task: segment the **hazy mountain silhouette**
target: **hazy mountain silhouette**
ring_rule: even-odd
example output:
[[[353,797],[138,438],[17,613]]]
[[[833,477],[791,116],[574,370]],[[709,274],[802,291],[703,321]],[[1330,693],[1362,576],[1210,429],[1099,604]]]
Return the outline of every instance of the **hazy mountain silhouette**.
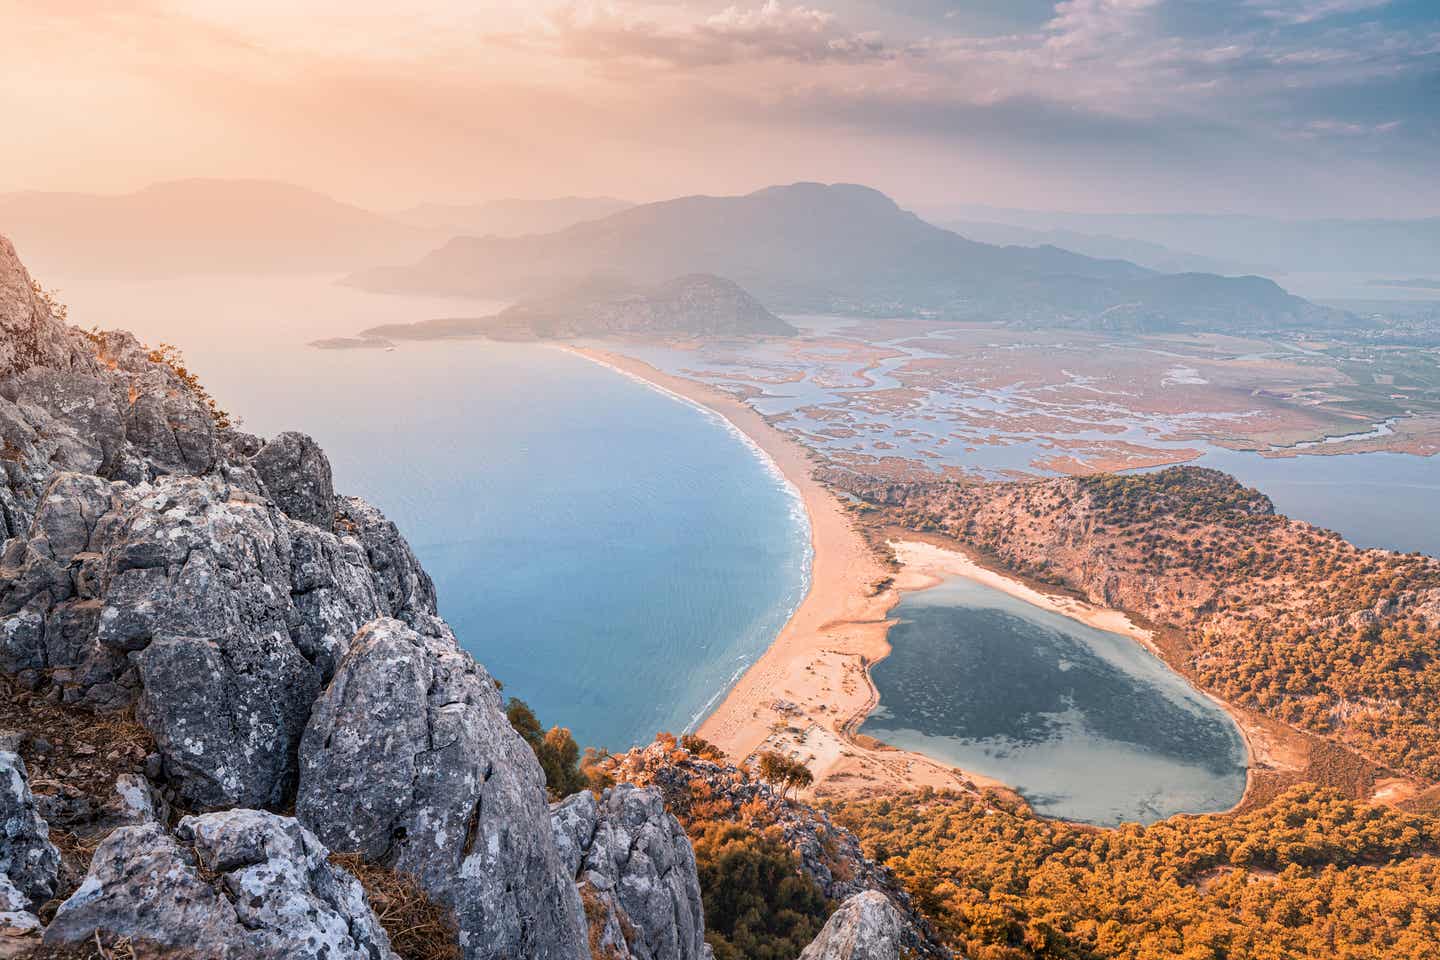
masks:
[[[1278,268],[1265,264],[1199,255],[1146,240],[1058,228],[1044,229],[980,220],[941,221],[940,225],[975,241],[999,245],[1054,246],[1087,256],[1105,259],[1123,259],[1161,273],[1203,272],[1223,275],[1266,274],[1278,272]]]
[[[160,183],[126,195],[32,192],[0,195],[0,225],[38,274],[143,275],[193,273],[339,272],[419,255],[449,235],[420,229],[303,188],[273,181],[196,179]]]
[[[950,208],[935,218],[947,222],[958,220],[982,221],[1033,230],[1080,232],[1144,241],[1223,261],[1268,264],[1273,271],[1318,272],[1329,271],[1387,273],[1397,276],[1432,270],[1440,263],[1440,217],[1412,219],[1284,219],[1232,214],[1117,214],[1038,211],[963,205]]]
[[[630,202],[606,197],[572,197],[535,200],[512,198],[472,204],[452,204],[430,203],[415,206],[394,215],[395,219],[415,227],[442,231],[450,235],[475,235],[517,236],[558,231],[580,222],[601,218],[633,206]]]
[[[1003,247],[975,242],[921,220],[879,192],[862,186],[801,183],[734,197],[697,196],[643,205],[543,236],[456,238],[409,266],[383,268],[356,273],[351,282],[369,289],[516,298],[536,296],[594,275],[616,276],[642,284],[694,273],[715,273],[739,284],[772,309],[783,312],[830,311],[879,315],[922,312],[1045,323],[1083,324],[1128,329],[1190,325],[1224,329],[1311,323],[1340,315],[1288,294],[1271,281],[1256,277],[1227,278],[1206,274],[1161,274],[1122,260],[1093,259],[1054,247]]]

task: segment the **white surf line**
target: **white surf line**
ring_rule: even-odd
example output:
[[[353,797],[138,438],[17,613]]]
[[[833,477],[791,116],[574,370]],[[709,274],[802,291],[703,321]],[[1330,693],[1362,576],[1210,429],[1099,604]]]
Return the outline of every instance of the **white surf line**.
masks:
[[[698,401],[618,366],[565,345],[546,344],[556,349],[611,371],[673,400],[696,410],[709,420],[718,424],[740,441],[782,487],[791,501],[790,512],[791,519],[802,521],[804,552],[804,572],[797,598],[787,611],[780,627],[766,645],[766,651],[790,623],[810,593],[814,558],[813,531],[804,497],[771,456],[748,434],[720,412]],[[699,726],[718,702],[731,691],[739,680],[757,660],[759,656],[741,665],[692,718],[683,732],[690,732]]]

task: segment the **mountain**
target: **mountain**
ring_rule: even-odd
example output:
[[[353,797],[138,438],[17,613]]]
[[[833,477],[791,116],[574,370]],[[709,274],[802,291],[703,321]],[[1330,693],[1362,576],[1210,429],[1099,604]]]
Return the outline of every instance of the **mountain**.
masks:
[[[927,312],[954,317],[1134,328],[1198,325],[1222,329],[1314,323],[1337,316],[1290,295],[1270,281],[1254,277],[1230,279],[1206,274],[1164,275],[1125,261],[1093,259],[1053,247],[1002,247],[976,242],[929,224],[879,192],[861,186],[799,183],[736,197],[695,196],[641,206],[549,234],[513,238],[460,236],[409,266],[373,269],[354,275],[349,282],[367,289],[508,298],[536,296],[602,274],[649,285],[691,273],[714,273],[731,279],[779,312],[825,311],[874,315]]]
[[[602,280],[588,281],[562,294],[519,303],[495,315],[478,318],[446,318],[407,324],[385,324],[362,331],[360,344],[384,344],[383,338],[422,340],[485,336],[497,339],[520,340],[622,334],[678,334],[698,336],[793,335],[796,329],[777,317],[737,285],[720,277],[691,274],[651,288]]]
[[[1149,269],[1164,273],[1203,272],[1225,275],[1276,273],[1274,267],[1198,255],[1149,241],[1059,228],[1041,229],[981,220],[955,220],[943,222],[942,226],[973,240],[997,245],[1054,246],[1091,257],[1127,260]]]
[[[601,218],[633,206],[630,202],[606,197],[563,197],[550,199],[532,200],[513,198],[474,204],[422,204],[395,214],[393,219],[417,228],[441,231],[451,235],[476,235],[515,236],[558,231],[577,223]]]
[[[420,229],[297,186],[270,181],[197,179],[159,183],[128,195],[30,192],[0,195],[0,224],[29,262],[43,274],[164,275],[199,273],[281,273],[336,272],[421,254],[447,235]]]
[[[1440,261],[1440,217],[1412,219],[1323,219],[1293,220],[1229,214],[1101,214],[1022,210],[966,205],[935,212],[936,219],[982,221],[1034,230],[1081,232],[1154,243],[1226,262],[1272,264],[1274,272],[1367,272],[1394,275],[1432,272]]]

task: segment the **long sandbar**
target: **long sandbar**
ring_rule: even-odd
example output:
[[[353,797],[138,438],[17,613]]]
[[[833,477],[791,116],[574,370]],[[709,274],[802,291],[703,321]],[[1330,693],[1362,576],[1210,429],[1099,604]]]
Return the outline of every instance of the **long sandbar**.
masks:
[[[970,579],[1096,628],[1125,635],[1164,658],[1150,631],[1134,623],[1125,613],[1045,591],[975,561],[964,552],[914,535],[889,541],[899,567],[893,569],[878,556],[838,497],[813,476],[814,454],[773,425],[741,399],[704,384],[663,372],[640,360],[600,349],[568,347],[569,351],[671,391],[724,417],[767,455],[801,497],[809,520],[813,557],[809,592],[771,645],[743,675],[696,731],[739,762],[766,748],[804,759],[815,777],[814,792],[822,794],[884,792],[922,787],[1012,790],[999,780],[956,768],[918,753],[894,749],[855,732],[879,701],[868,669],[889,654],[890,612],[905,593],[927,589],[952,576]],[[1208,694],[1239,722],[1251,759],[1277,760],[1242,713]]]
[[[998,781],[976,778],[922,755],[856,742],[849,733],[873,708],[878,699],[868,677],[868,666],[888,654],[888,613],[899,598],[898,581],[858,530],[840,499],[813,477],[813,454],[774,426],[744,401],[707,385],[665,373],[642,361],[600,349],[571,347],[572,352],[660,386],[719,413],[757,445],[798,492],[808,516],[813,554],[809,591],[771,645],[742,676],[696,731],[739,762],[764,749],[778,749],[806,760],[816,778],[816,791],[921,787],[966,787],[978,782],[999,787]]]

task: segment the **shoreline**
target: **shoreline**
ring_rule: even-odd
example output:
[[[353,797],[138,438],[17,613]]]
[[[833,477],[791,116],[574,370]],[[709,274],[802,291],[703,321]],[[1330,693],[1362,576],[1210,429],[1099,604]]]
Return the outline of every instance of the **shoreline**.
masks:
[[[723,418],[771,463],[798,496],[810,523],[811,570],[807,592],[775,639],[726,692],[696,731],[739,763],[763,749],[777,750],[806,762],[815,777],[814,796],[864,794],[930,787],[978,791],[991,788],[1019,798],[1013,787],[997,779],[949,765],[922,754],[891,747],[857,732],[880,698],[869,675],[870,668],[889,654],[890,612],[905,594],[932,588],[948,576],[961,576],[1092,627],[1129,637],[1231,717],[1246,752],[1246,784],[1241,796],[1228,813],[1244,808],[1257,787],[1256,770],[1279,759],[1269,737],[1241,711],[1200,687],[1171,665],[1150,630],[1138,625],[1125,612],[1096,606],[1079,598],[1039,589],[1010,574],[983,565],[957,545],[938,543],[914,531],[887,538],[900,566],[897,571],[881,560],[837,495],[812,477],[815,455],[742,400],[709,385],[665,373],[642,361],[602,349],[564,346],[567,351],[658,388]]]
[[[723,696],[695,731],[739,763],[763,749],[778,750],[806,761],[815,776],[814,794],[904,790],[923,786],[974,790],[983,786],[1010,790],[1002,782],[962,771],[922,755],[857,741],[850,732],[870,712],[877,698],[867,668],[888,654],[888,615],[904,585],[876,555],[837,496],[812,477],[816,455],[778,429],[742,400],[709,386],[665,373],[642,361],[596,348],[565,346],[571,353],[650,383],[720,415],[758,447],[797,492],[809,520],[811,568],[807,592],[777,636]]]
[[[1260,730],[1242,711],[1198,685],[1188,676],[1172,666],[1151,630],[1138,624],[1125,611],[1095,605],[1079,597],[1041,590],[1008,573],[985,566],[963,549],[934,542],[921,534],[907,531],[904,538],[888,541],[901,565],[932,577],[934,586],[948,576],[960,577],[994,589],[1044,610],[1056,613],[1096,629],[1129,637],[1153,656],[1171,673],[1226,714],[1234,725],[1244,747],[1246,779],[1242,794],[1231,808],[1214,813],[1232,813],[1244,808],[1256,789],[1256,770],[1263,760],[1272,760],[1257,745]]]

